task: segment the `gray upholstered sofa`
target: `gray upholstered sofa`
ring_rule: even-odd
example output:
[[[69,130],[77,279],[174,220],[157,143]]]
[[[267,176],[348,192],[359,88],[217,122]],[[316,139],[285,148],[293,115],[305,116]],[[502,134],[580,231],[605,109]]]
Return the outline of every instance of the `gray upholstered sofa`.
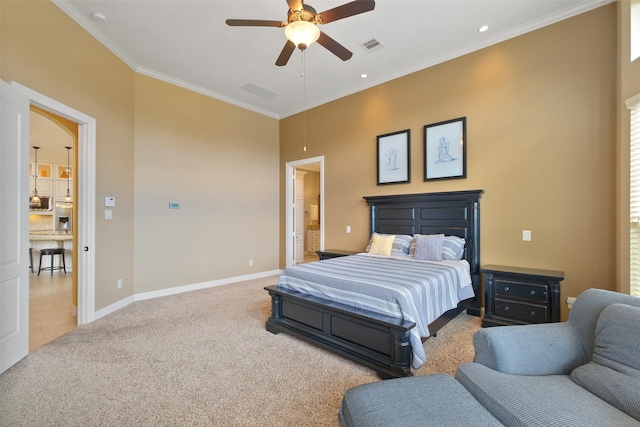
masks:
[[[494,327],[478,331],[474,336],[473,342],[476,352],[474,362],[460,365],[454,378],[443,374],[390,380],[354,387],[346,392],[340,409],[339,422],[341,426],[486,426],[503,425],[510,426],[640,426],[640,298],[603,290],[591,289],[582,293],[575,302],[567,322],[519,326]]]

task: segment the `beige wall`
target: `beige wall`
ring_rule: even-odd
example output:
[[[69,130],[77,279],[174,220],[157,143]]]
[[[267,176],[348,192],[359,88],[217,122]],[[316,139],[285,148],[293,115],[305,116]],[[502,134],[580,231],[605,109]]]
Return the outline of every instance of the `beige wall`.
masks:
[[[277,120],[143,76],[139,74],[136,78],[135,219],[135,289],[137,293],[278,269],[278,124]],[[180,209],[168,209],[170,201],[180,202]],[[254,266],[248,266],[251,258]]]
[[[95,118],[97,129],[96,165],[96,248],[96,309],[101,309],[137,293],[278,269],[278,121],[138,75],[49,1],[1,1],[0,5],[0,74],[3,80],[17,82]],[[104,220],[104,196],[116,197],[112,220]],[[168,210],[169,200],[181,202],[180,210]],[[123,289],[116,288],[118,278],[123,278]],[[254,267],[247,265],[250,258],[254,259]]]
[[[602,8],[307,111],[307,152],[303,152],[300,142],[302,118],[300,114],[280,121],[281,196],[284,192],[284,164],[289,161],[323,155],[325,159],[325,247],[361,250],[365,247],[369,233],[368,208],[362,197],[371,195],[485,189],[481,202],[481,262],[565,271],[566,278],[562,286],[562,298],[576,296],[587,287],[615,288],[616,4]],[[467,116],[468,160],[467,179],[423,182],[423,125],[462,116]],[[411,128],[411,184],[376,186],[376,135]],[[522,242],[522,229],[532,230],[532,242]],[[281,242],[281,268],[284,263],[284,241]],[[351,225],[352,234],[345,234],[345,225]],[[281,209],[281,226],[285,223]],[[563,303],[563,316],[568,311]]]
[[[280,194],[284,194],[284,164],[288,161],[325,155],[325,247],[362,250],[369,234],[368,211],[362,195],[482,189],[482,262],[565,270],[562,297],[575,296],[586,287],[616,288],[617,277],[624,281],[624,261],[615,256],[624,249],[624,229],[616,228],[616,219],[629,221],[624,209],[625,161],[623,100],[640,91],[638,61],[627,65],[622,58],[629,1],[622,1],[308,111],[307,116],[307,152],[301,151],[301,114],[279,122],[137,75],[49,1],[0,1],[0,75],[5,82],[14,80],[97,119],[96,209],[96,309],[103,308],[135,293],[272,269],[278,266],[277,246],[271,242],[284,226],[284,197],[280,197],[279,222],[275,219],[279,195],[276,182],[279,173]],[[423,183],[422,126],[460,116],[468,117],[468,179]],[[376,187],[375,136],[407,128],[412,132],[412,183]],[[102,198],[108,195],[117,198],[113,221],[104,220]],[[533,242],[521,242],[522,229],[532,229]],[[208,190],[212,200],[201,202],[195,195]],[[279,263],[284,266],[284,239],[280,239]],[[182,203],[178,211],[166,209],[169,200]],[[124,288],[116,290],[116,279],[123,278]],[[344,234],[344,225],[352,225],[352,234]],[[248,267],[250,257],[257,265]]]
[[[134,183],[133,179],[134,119],[134,72],[52,3],[47,1],[4,1],[0,2],[2,10],[1,35],[1,74],[3,80],[17,82],[97,119],[96,172],[96,248],[91,248],[96,254],[96,309],[100,309],[133,293],[133,207]],[[105,196],[116,196],[117,203],[112,221],[104,220],[102,201]],[[122,278],[124,286],[119,291],[116,286],[117,278]]]

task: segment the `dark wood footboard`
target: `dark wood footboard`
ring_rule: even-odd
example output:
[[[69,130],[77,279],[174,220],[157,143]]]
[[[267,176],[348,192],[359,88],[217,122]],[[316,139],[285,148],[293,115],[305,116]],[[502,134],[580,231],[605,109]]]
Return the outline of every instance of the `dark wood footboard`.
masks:
[[[383,378],[412,376],[411,369],[412,354],[410,340],[410,330],[416,326],[414,322],[396,319],[363,310],[359,310],[323,299],[302,294],[294,291],[281,289],[276,286],[271,286],[264,288],[270,293],[272,304],[271,315],[267,321],[266,329],[275,334],[285,331],[309,342],[339,354],[373,369]]]

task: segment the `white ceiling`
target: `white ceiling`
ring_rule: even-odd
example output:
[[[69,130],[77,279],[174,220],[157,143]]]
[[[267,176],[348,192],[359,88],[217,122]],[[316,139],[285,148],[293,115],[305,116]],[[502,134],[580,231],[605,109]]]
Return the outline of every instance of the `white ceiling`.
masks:
[[[226,18],[245,19],[286,20],[288,7],[285,0],[233,1],[209,0],[52,0],[64,11],[136,71],[278,119],[368,88],[599,7],[613,0],[377,0],[375,10],[320,26],[321,30],[354,53],[352,58],[344,63],[316,42],[305,51],[305,78],[301,79],[302,53],[297,49],[285,67],[276,67],[275,62],[286,41],[283,28],[257,27],[229,27],[225,23]],[[309,0],[308,4],[320,13],[349,1]],[[278,94],[269,100],[243,89],[246,84],[256,85]],[[385,47],[372,53],[360,46],[373,38]],[[94,11],[105,15],[106,23],[96,22],[90,17]],[[483,24],[490,27],[486,33],[477,32]],[[369,76],[365,80],[360,77],[364,72]]]

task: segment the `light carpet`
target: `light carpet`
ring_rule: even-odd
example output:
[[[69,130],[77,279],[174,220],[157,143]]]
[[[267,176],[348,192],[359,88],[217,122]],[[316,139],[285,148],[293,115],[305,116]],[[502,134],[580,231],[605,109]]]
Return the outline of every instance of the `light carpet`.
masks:
[[[270,313],[270,299],[263,287],[277,283],[276,276],[134,303],[88,325],[80,326],[70,333],[32,352],[23,360],[0,376],[0,426],[150,426],[199,426],[335,426],[342,396],[349,387],[380,380],[374,371],[283,333],[275,335],[265,331],[265,322]],[[415,375],[443,372],[453,375],[457,366],[473,359],[472,334],[480,328],[480,318],[461,314],[425,343],[428,361]]]

